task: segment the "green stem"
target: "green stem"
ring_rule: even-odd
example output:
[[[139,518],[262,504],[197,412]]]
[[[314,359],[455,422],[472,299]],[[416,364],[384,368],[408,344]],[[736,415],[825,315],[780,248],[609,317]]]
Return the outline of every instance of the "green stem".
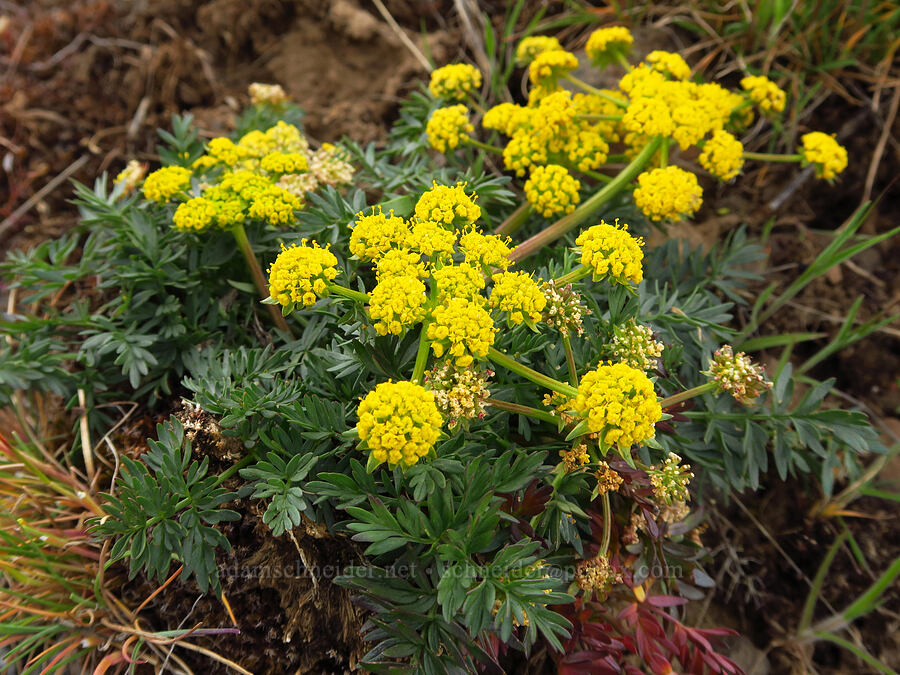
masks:
[[[560,420],[548,412],[527,406],[499,400],[492,398],[486,398],[484,403],[493,407],[515,413],[520,414],[557,425]]]
[[[615,58],[617,63],[624,69],[626,73],[632,71],[633,67],[627,60],[623,52],[615,49]]]
[[[564,77],[565,79],[576,86],[589,93],[597,96],[613,103],[619,107],[626,108],[628,107],[628,102],[590,85],[582,80],[570,74]]]
[[[572,386],[577,388],[579,384],[579,380],[573,351],[570,338],[567,336],[563,336],[562,341],[566,357],[569,374],[569,381]]]
[[[503,223],[495,229],[494,234],[499,235],[511,235],[517,231],[527,220],[529,216],[534,212],[529,202],[525,202],[514,211],[510,215]]]
[[[509,356],[501,352],[494,347],[490,347],[488,353],[488,358],[495,363],[504,367],[522,376],[538,385],[570,397],[577,396],[577,388],[559,381],[536,371],[516,361]]]
[[[802,161],[802,156],[799,154],[785,155],[769,153],[743,152],[743,159],[760,161],[775,162],[792,163]]]
[[[603,533],[599,551],[599,555],[606,556],[609,548],[612,524],[611,509],[609,493],[602,494],[603,526]]]
[[[670,139],[666,138],[662,141],[660,149],[660,168],[666,168],[668,164],[669,150],[670,143]]]
[[[333,294],[345,297],[356,302],[360,302],[364,304],[369,304],[369,295],[332,283],[327,283],[328,288]]]
[[[579,281],[592,273],[592,268],[584,265],[580,265],[566,274],[554,279],[554,283],[557,287],[562,286]]]
[[[421,326],[420,338],[412,377],[412,381],[416,383],[421,384],[424,372],[426,368],[429,354],[430,342],[427,337],[428,322],[423,322]]]
[[[230,229],[243,255],[261,299],[264,300],[269,297],[268,284],[265,276],[253,251],[245,230],[243,224],[239,223]],[[292,332],[280,310],[275,305],[265,305],[278,329],[292,336]]]
[[[663,409],[676,404],[714,390],[717,386],[715,382],[708,382],[698,386],[660,400],[660,404]]]
[[[573,117],[578,120],[591,121],[608,121],[612,122],[621,121],[624,115],[607,115],[585,114],[577,114]]]
[[[467,136],[460,139],[462,143],[488,151],[493,153],[502,155],[503,149],[499,147],[479,141],[473,138]]]
[[[518,246],[512,251],[509,257],[514,261],[519,261],[535,253],[545,245],[554,241],[579,225],[592,215],[604,204],[630,183],[643,169],[656,152],[662,141],[661,137],[657,137],[645,146],[641,152],[612,180],[573,211]]]

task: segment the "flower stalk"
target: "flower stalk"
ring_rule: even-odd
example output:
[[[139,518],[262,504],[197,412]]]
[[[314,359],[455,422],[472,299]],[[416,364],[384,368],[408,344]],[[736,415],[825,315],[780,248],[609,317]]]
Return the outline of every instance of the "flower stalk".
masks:
[[[516,263],[534,254],[544,246],[554,241],[582,223],[631,182],[642,170],[660,147],[663,138],[657,137],[646,145],[638,155],[612,180],[573,211],[516,247],[508,257]]]
[[[485,398],[484,403],[499,409],[514,413],[521,414],[539,420],[548,422],[558,426],[559,419],[548,412],[528,406],[513,403],[491,398]]]
[[[690,399],[715,390],[716,386],[716,382],[708,382],[671,396],[661,399],[660,404],[664,409]]]
[[[488,358],[495,363],[502,366],[543,387],[562,394],[571,398],[576,396],[578,392],[576,388],[538,372],[516,361],[508,355],[501,352],[494,347],[490,347],[488,351]]]
[[[243,255],[261,299],[264,300],[269,297],[268,284],[265,276],[253,251],[245,230],[243,224],[239,223],[230,229]],[[279,330],[292,336],[292,331],[278,308],[268,303],[267,308],[271,317]]]

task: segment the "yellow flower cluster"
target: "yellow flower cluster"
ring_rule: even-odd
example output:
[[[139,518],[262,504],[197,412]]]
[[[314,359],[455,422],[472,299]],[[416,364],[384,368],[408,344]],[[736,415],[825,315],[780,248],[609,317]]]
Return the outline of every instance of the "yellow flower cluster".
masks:
[[[673,165],[660,169],[653,169],[638,176],[639,187],[633,193],[635,203],[646,216],[656,221],[667,219],[676,220],[684,216],[689,216],[698,210],[702,203],[702,190],[694,174]]]
[[[502,272],[492,276],[493,286],[490,298],[490,306],[502,312],[506,312],[510,323],[518,325],[524,322],[531,326],[540,321],[542,313],[547,303],[547,299],[542,292],[538,283],[528,274],[524,272]]]
[[[433,112],[426,125],[426,135],[431,146],[439,152],[444,153],[454,149],[459,146],[463,138],[474,131],[474,127],[468,119],[469,111],[465,105],[459,104],[451,106],[439,108]]]
[[[426,277],[428,273],[421,261],[421,255],[408,249],[400,248],[388,250],[376,263],[376,279],[380,281],[389,277],[400,277],[404,276],[418,278]]]
[[[503,102],[487,110],[482,120],[482,126],[487,129],[496,130],[508,136],[513,136],[518,129],[530,123],[531,113],[531,109],[520,106],[513,103]]]
[[[407,240],[408,246],[413,250],[429,258],[435,259],[452,255],[456,241],[456,232],[447,230],[437,223],[430,221],[419,221],[412,224]]]
[[[361,402],[357,411],[359,419],[357,431],[362,442],[378,463],[386,462],[391,466],[399,464],[408,467],[415,464],[429,453],[440,436],[441,416],[437,408],[434,395],[416,383],[407,381],[393,382],[389,381],[377,385]]]
[[[786,93],[765,76],[749,76],[742,79],[740,84],[743,89],[748,92],[750,98],[764,113],[781,112],[784,110],[786,102]]]
[[[820,132],[811,132],[802,136],[801,141],[802,145],[801,154],[804,164],[815,164],[816,175],[827,180],[831,180],[844,170],[848,163],[848,157],[846,149],[838,143],[833,136]]]
[[[350,235],[349,246],[350,253],[361,260],[371,262],[378,259],[393,247],[402,245],[406,240],[409,234],[409,229],[407,224],[402,218],[394,216],[392,211],[386,216],[379,207],[369,215],[357,214],[357,219]]]
[[[661,98],[642,96],[632,100],[625,112],[622,121],[622,126],[626,131],[645,136],[671,136],[675,130],[670,107]]]
[[[482,84],[482,76],[479,70],[473,66],[466,64],[450,64],[432,71],[429,87],[430,92],[437,98],[452,100],[465,100],[469,94],[478,90]]]
[[[587,419],[590,432],[600,434],[601,441],[608,446],[617,445],[623,453],[633,445],[645,442],[655,435],[654,425],[663,415],[652,383],[644,373],[623,363],[609,365],[602,365],[584,375],[578,388],[578,393],[573,402],[573,408]]]
[[[173,226],[178,230],[186,232],[192,231],[198,233],[204,231],[216,222],[219,210],[215,201],[202,197],[195,197],[183,203],[178,206],[173,217]]]
[[[712,174],[723,181],[731,180],[741,171],[744,162],[743,155],[744,149],[742,143],[729,132],[722,130],[716,130],[710,139],[705,142],[703,149],[698,159],[701,165]]]
[[[511,251],[509,247],[509,239],[494,235],[485,235],[475,230],[471,230],[460,236],[459,247],[464,253],[466,262],[473,265],[479,265],[488,270],[494,267],[506,270],[510,264],[509,255]]]
[[[289,153],[277,151],[263,155],[260,161],[260,168],[264,171],[276,174],[291,174],[305,172],[308,168],[308,160],[305,154],[297,152]]]
[[[457,366],[464,368],[470,366],[476,358],[481,359],[486,358],[489,347],[494,343],[495,329],[491,316],[479,301],[475,301],[460,297],[449,298],[432,312],[432,321],[428,324],[426,334],[431,343],[432,350],[437,359],[446,356],[454,359]]]
[[[157,170],[149,174],[144,181],[143,188],[143,193],[146,199],[160,203],[167,202],[175,196],[185,191],[190,185],[192,173],[188,169],[177,166],[169,166]]]
[[[270,297],[283,306],[303,305],[308,307],[314,305],[317,298],[327,295],[327,283],[333,281],[337,275],[337,259],[327,246],[321,247],[316,243],[308,244],[308,240],[303,239],[300,246],[294,245],[287,247],[282,246],[282,250],[268,270]]]
[[[562,50],[549,50],[537,54],[529,65],[529,78],[532,84],[551,89],[556,87],[558,80],[577,68],[578,64],[577,58],[569,52]]]
[[[642,262],[643,258],[643,239],[634,237],[627,232],[627,225],[609,225],[604,220],[598,225],[591,227],[579,234],[575,242],[581,251],[581,264],[591,268],[596,279],[608,277],[615,282],[623,284],[630,282],[637,284],[643,280]]]
[[[645,59],[645,61],[652,69],[665,75],[675,80],[687,80],[691,74],[691,69],[682,56],[676,53],[660,50],[656,50],[649,53]]]
[[[449,228],[459,229],[473,224],[481,215],[481,209],[475,203],[475,199],[466,194],[465,189],[466,185],[462,183],[452,186],[438,185],[434,183],[432,189],[424,192],[417,202],[414,210],[416,218],[422,221],[431,221]]]
[[[624,57],[630,49],[634,40],[630,31],[625,26],[613,26],[594,30],[589,37],[585,47],[586,53],[596,66],[601,68],[620,57]]]
[[[224,229],[242,224],[249,219],[259,219],[276,226],[288,225],[294,221],[296,211],[304,207],[306,193],[317,188],[319,184],[337,185],[348,181],[352,175],[352,168],[346,161],[346,152],[326,143],[318,152],[310,152],[308,143],[295,126],[280,121],[265,131],[254,130],[244,135],[237,143],[226,137],[212,138],[207,145],[207,152],[191,165],[199,177],[200,194],[187,198],[187,191],[191,183],[192,171],[181,167],[166,167],[151,174],[144,182],[144,194],[148,199],[162,203],[176,197],[187,200],[176,209],[173,219],[174,228],[184,231],[203,232],[214,225]]]
[[[520,65],[524,66],[530,64],[537,55],[547,51],[562,50],[562,46],[557,38],[550,36],[530,36],[522,39],[518,45],[515,54],[516,62]]]
[[[432,277],[438,289],[438,296],[441,301],[454,297],[473,299],[485,288],[485,279],[480,270],[466,263],[455,265],[445,266],[432,272]]]
[[[301,199],[288,191],[273,185],[261,191],[252,201],[248,210],[250,217],[266,221],[271,225],[282,226],[291,224],[295,219],[295,211],[300,210],[303,206]]]
[[[374,328],[379,335],[399,335],[406,329],[420,322],[425,316],[426,287],[416,276],[389,276],[378,282],[370,295],[369,316],[376,322]]]
[[[550,164],[545,166],[537,166],[532,168],[530,177],[524,187],[527,200],[538,213],[548,218],[560,213],[571,213],[580,201],[579,191],[581,187],[581,182],[571,176],[566,168],[558,165]]]

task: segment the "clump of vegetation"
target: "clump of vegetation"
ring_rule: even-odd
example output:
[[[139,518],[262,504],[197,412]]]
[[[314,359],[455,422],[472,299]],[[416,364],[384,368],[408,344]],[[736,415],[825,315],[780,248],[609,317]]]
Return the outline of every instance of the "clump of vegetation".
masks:
[[[138,577],[168,588],[175,576],[223,599],[219,557],[231,549],[226,527],[259,509],[272,538],[315,525],[357,550],[360,563],[344,568],[335,583],[351,590],[366,612],[364,665],[374,671],[444,672],[498,668],[544,647],[561,672],[673,671],[736,673],[738,665],[718,652],[714,639],[730,630],[689,626],[683,607],[713,587],[698,501],[722,491],[759,487],[762,474],[821,476],[828,494],[837,468],[858,478],[863,453],[884,451],[863,413],[822,406],[833,381],[817,382],[797,393],[789,349],[801,336],[755,336],[765,319],[800,289],[767,293],[750,307],[742,293],[764,251],[739,228],[708,252],[673,239],[649,248],[643,236],[697,211],[703,196],[695,173],[684,168],[691,147],[701,167],[720,180],[732,180],[746,160],[799,162],[831,181],[846,167],[846,153],[828,134],[809,133],[796,155],[747,154],[736,135],[756,113],[773,116],[784,107],[785,94],[766,78],[746,78],[739,93],[695,80],[679,54],[655,51],[634,68],[626,60],[632,35],[621,27],[593,33],[586,49],[595,66],[625,66],[618,90],[596,90],[572,75],[578,60],[550,36],[525,38],[516,51],[533,84],[527,105],[477,100],[484,73],[458,63],[435,71],[428,91],[411,95],[387,147],[310,146],[278,88],[254,87],[255,106],[239,120],[239,135],[201,144],[189,118],[175,118],[159,152],[165,166],[144,177],[140,165],[75,193],[84,218],[79,230],[3,263],[16,311],[3,325],[0,395],[22,406],[22,391],[48,391],[79,411],[79,432],[60,463],[87,472],[90,488],[67,487],[54,523],[78,520],[79,548],[55,554],[35,594],[53,604],[54,617],[71,609],[52,594],[71,581],[69,556],[85,555],[92,561],[75,575],[119,570],[82,593],[95,613],[121,607],[107,595]],[[101,654],[115,641],[83,643],[80,625],[38,631],[31,605],[11,605],[8,663],[44,663],[60,654],[103,668],[149,657],[163,636],[183,642],[191,632],[134,633],[118,657]],[[108,439],[122,422],[113,415],[126,404],[168,417],[144,451],[96,470],[90,439]],[[176,412],[182,406],[212,414],[240,449],[236,457],[198,456]],[[862,212],[798,283],[802,285],[880,239],[852,243]],[[11,493],[3,504],[25,534],[44,527],[42,509],[25,510]],[[786,346],[782,360],[767,373],[746,354]],[[481,127],[509,140],[501,147],[475,138],[469,109],[481,111]],[[0,472],[12,487],[25,460],[21,451]],[[3,567],[16,598],[27,594],[17,569]],[[492,152],[516,178],[484,170]],[[32,535],[8,540],[10,552],[34,548]],[[740,304],[752,318],[742,329],[733,323]],[[832,350],[864,335],[858,330]]]

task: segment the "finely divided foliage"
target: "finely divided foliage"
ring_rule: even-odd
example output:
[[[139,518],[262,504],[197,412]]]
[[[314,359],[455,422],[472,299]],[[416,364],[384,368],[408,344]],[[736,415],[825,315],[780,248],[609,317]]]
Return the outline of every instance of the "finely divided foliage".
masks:
[[[480,101],[481,72],[459,64],[435,71],[429,91],[410,95],[386,147],[311,147],[298,126],[299,114],[277,87],[256,87],[236,137],[201,142],[189,118],[175,118],[159,152],[164,166],[143,179],[141,165],[130,165],[115,182],[75,188],[83,225],[69,236],[8,257],[1,270],[16,295],[16,310],[0,322],[0,398],[7,403],[22,389],[41,389],[84,407],[89,438],[112,433],[121,401],[168,416],[139,457],[123,457],[91,532],[110,543],[108,564],[127,561],[129,573],[162,582],[177,566],[205,592],[222,593],[216,555],[231,548],[222,524],[252,517],[245,500],[260,500],[273,538],[314,522],[356,550],[360,561],[337,578],[365,607],[366,669],[436,673],[504,667],[510,653],[546,646],[561,672],[626,672],[633,662],[654,671],[737,673],[737,665],[717,653],[709,639],[728,631],[692,629],[675,609],[712,587],[693,503],[731,489],[760,488],[772,466],[777,476],[814,474],[830,494],[836,470],[857,477],[862,453],[883,450],[862,413],[821,407],[834,381],[815,382],[798,396],[787,357],[768,375],[740,350],[791,345],[790,337],[752,338],[775,295],[747,308],[744,290],[764,252],[739,228],[707,252],[672,239],[651,249],[640,235],[698,210],[703,196],[695,173],[669,163],[679,149],[699,148],[699,163],[718,179],[731,180],[747,158],[737,136],[755,114],[776,115],[784,106],[781,90],[766,78],[750,78],[739,93],[690,79],[690,68],[679,55],[656,51],[634,69],[626,62],[632,35],[618,27],[598,30],[587,42],[592,63],[628,67],[616,90],[597,90],[570,75],[579,61],[551,37],[526,38],[515,53],[533,82],[526,105]],[[209,413],[237,449],[227,459],[196,451],[178,408]],[[814,164],[822,178],[834,179],[846,162],[837,143],[820,133],[787,161]],[[486,110],[481,127],[509,139],[503,148],[474,138],[469,109]],[[516,179],[492,173],[484,158],[493,151]],[[739,306],[753,321],[743,333],[734,316]],[[427,145],[447,154],[437,168]],[[625,169],[609,169],[612,151]]]

